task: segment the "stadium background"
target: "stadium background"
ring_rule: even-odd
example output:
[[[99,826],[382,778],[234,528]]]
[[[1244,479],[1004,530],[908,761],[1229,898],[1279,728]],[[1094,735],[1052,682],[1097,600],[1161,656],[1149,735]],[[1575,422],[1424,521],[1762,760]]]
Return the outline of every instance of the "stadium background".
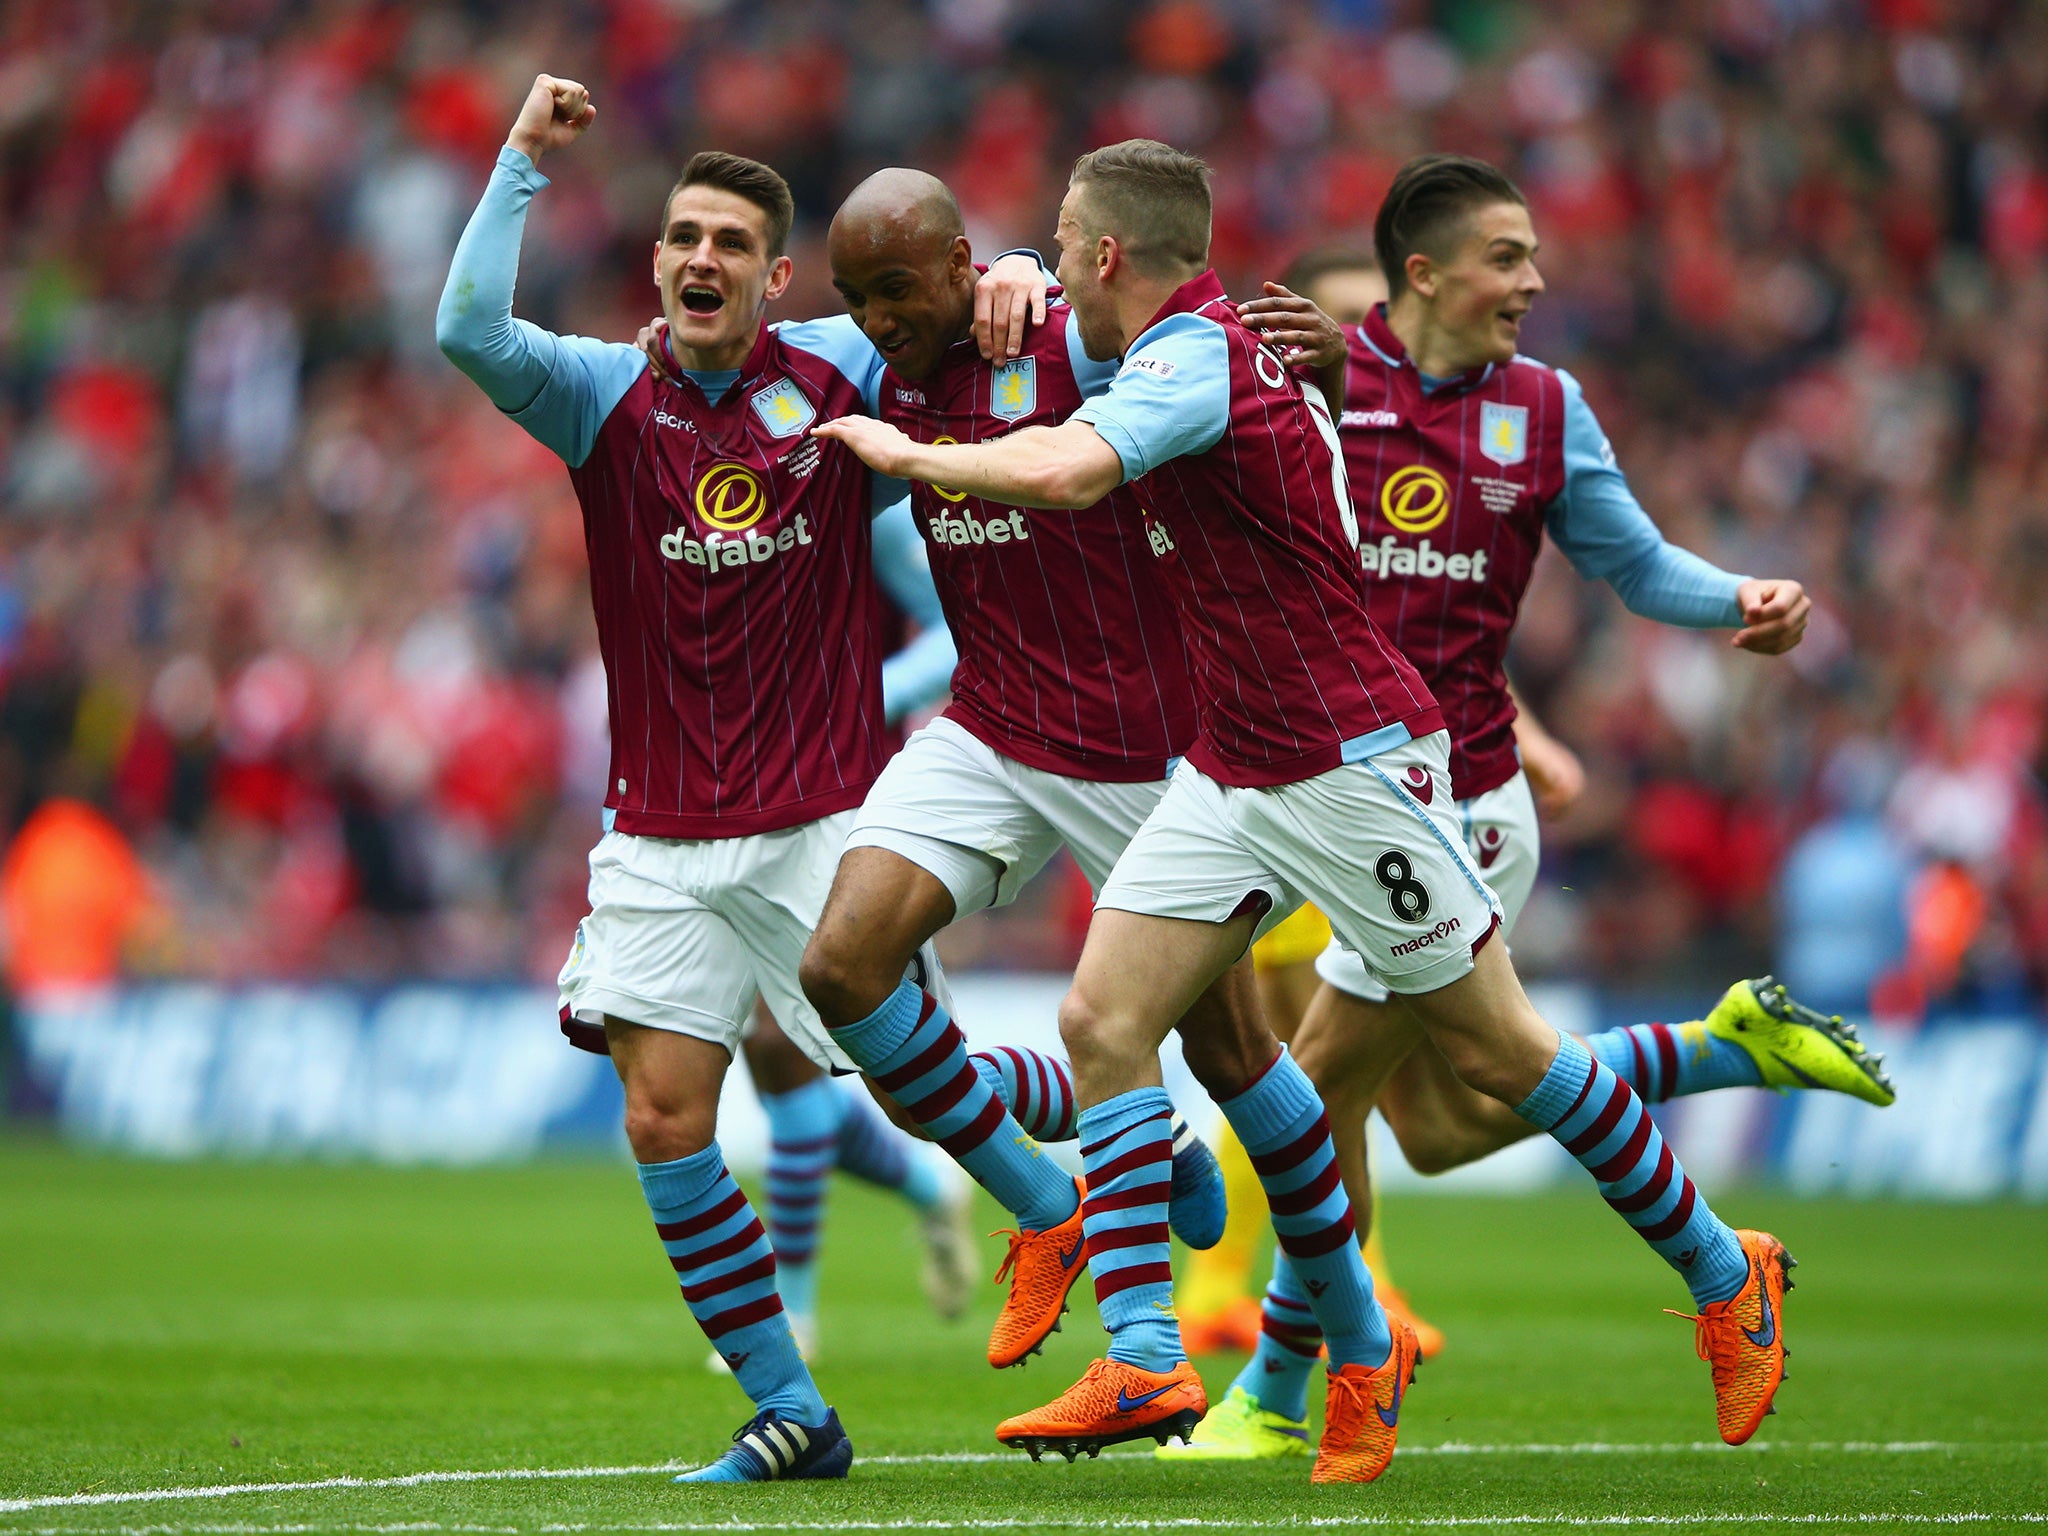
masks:
[[[1281,1527],[1956,1523],[2038,1531],[2048,1430],[2040,1278],[2048,1264],[2048,654],[2048,8],[2015,0],[1298,0],[562,0],[525,4],[238,0],[0,0],[0,893],[7,1009],[0,1031],[0,1529],[38,1532],[771,1528]],[[913,1283],[914,1223],[884,1198],[839,1180],[822,1257],[820,1376],[861,1446],[855,1480],[681,1503],[660,1473],[723,1447],[741,1398],[707,1374],[626,1170],[608,1068],[559,1042],[549,984],[578,914],[604,774],[603,709],[575,505],[562,472],[437,356],[430,321],[451,248],[532,74],[587,80],[603,115],[533,207],[519,308],[549,326],[623,338],[653,311],[645,270],[660,195],[689,151],[718,144],[775,162],[799,194],[791,317],[832,311],[819,235],[836,196],[877,164],[925,165],[960,189],[978,251],[1045,242],[1072,154],[1138,132],[1197,148],[1217,166],[1217,262],[1238,294],[1312,244],[1361,243],[1394,167],[1421,149],[1460,148],[1507,164],[1532,198],[1549,289],[1524,330],[1530,354],[1577,371],[1643,501],[1671,537],[1734,569],[1798,576],[1821,605],[1805,645],[1781,662],[1640,623],[1546,556],[1517,639],[1516,681],[1592,775],[1582,804],[1545,828],[1547,865],[1515,951],[1560,1026],[1694,1016],[1731,976],[1774,968],[1818,1001],[1877,1019],[1903,1097],[1885,1112],[1826,1096],[1712,1095],[1658,1109],[1691,1172],[1731,1216],[1785,1233],[1801,1256],[1797,1369],[1764,1444],[1707,1446],[1707,1388],[1671,1283],[1544,1140],[1450,1178],[1493,1190],[1380,1204],[1402,1283],[1452,1342],[1422,1379],[1389,1477],[1328,1500],[1291,1464],[1178,1471],[1118,1454],[1068,1469],[995,1456],[990,1426],[1076,1374],[1101,1341],[1085,1298],[1028,1380],[979,1364],[995,1288],[955,1327],[935,1325]],[[1045,1039],[1087,903],[1058,872],[1012,910],[947,935],[969,1031]],[[744,1163],[761,1130],[739,1090],[720,1137]]]
[[[345,1115],[446,1125],[394,1081],[454,1091],[468,1020],[541,1052],[551,1116],[577,1100],[572,1062],[546,1034],[545,989],[579,912],[603,778],[603,697],[576,508],[560,469],[437,356],[430,317],[458,233],[523,89],[539,67],[591,83],[603,119],[586,141],[551,164],[528,232],[519,306],[542,323],[622,338],[652,313],[652,213],[684,154],[712,143],[768,158],[795,185],[797,279],[777,313],[831,313],[821,228],[860,175],[887,162],[942,173],[960,191],[977,250],[1047,244],[1066,165],[1078,150],[1149,133],[1206,154],[1217,170],[1215,259],[1234,292],[1327,243],[1366,244],[1377,198],[1406,156],[1458,149],[1508,165],[1537,215],[1548,289],[1525,328],[1525,349],[1583,379],[1639,495],[1672,538],[1731,568],[1803,579],[1820,604],[1808,641],[1783,664],[1729,652],[1719,638],[1660,629],[1546,555],[1517,636],[1512,669],[1524,697],[1582,757],[1591,787],[1546,831],[1546,869],[1515,948],[1575,1017],[1690,1016],[1727,978],[1771,968],[1816,1000],[1967,1065],[1930,1136],[1997,1100],[1994,1168],[1971,1188],[2048,1190],[2048,1074],[2039,1070],[2048,923],[2048,12],[1995,0],[1701,0],[1684,5],[1086,0],[729,4],[662,0],[574,5],[10,3],[0,10],[0,899],[19,1006],[9,1103],[162,1152],[224,1144],[378,1150],[368,1133],[238,1131],[219,1123],[283,1054],[311,1084],[353,1071],[363,1102]],[[1057,973],[1072,962],[1087,917],[1070,869],[948,936],[953,966]],[[1763,1109],[1742,1146],[1785,1151],[1789,1117]],[[1942,1046],[1958,1030],[1993,1028],[1992,1048]]]

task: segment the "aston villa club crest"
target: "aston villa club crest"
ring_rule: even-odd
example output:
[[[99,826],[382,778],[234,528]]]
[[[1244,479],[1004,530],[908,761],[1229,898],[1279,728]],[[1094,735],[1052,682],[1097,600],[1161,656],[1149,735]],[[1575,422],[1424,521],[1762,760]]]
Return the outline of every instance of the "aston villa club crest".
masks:
[[[779,437],[793,436],[811,425],[816,417],[815,407],[792,380],[785,378],[753,394],[749,403],[772,435]]]
[[[1036,409],[1035,358],[1026,356],[999,365],[993,370],[989,410],[994,417],[1014,422],[1032,414]]]
[[[1480,450],[1486,458],[1504,467],[1520,463],[1527,457],[1528,407],[1491,403],[1483,403],[1480,427]]]

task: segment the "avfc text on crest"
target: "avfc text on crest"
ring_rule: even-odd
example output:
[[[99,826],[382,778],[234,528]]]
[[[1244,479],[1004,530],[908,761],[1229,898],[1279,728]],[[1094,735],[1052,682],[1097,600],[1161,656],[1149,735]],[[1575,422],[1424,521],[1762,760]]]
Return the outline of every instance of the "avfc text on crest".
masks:
[[[1033,414],[1037,409],[1036,358],[1024,356],[997,366],[991,376],[990,414],[1002,420],[1015,421]]]
[[[816,408],[792,379],[784,378],[754,393],[750,400],[751,407],[770,433],[777,437],[793,436],[809,427],[816,420]]]

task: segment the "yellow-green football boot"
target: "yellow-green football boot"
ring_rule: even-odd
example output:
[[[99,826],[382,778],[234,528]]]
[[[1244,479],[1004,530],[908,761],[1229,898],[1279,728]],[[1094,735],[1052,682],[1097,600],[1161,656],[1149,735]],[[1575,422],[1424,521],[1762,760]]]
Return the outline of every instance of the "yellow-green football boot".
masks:
[[[1869,1053],[1852,1026],[1838,1016],[1825,1016],[1793,999],[1784,985],[1769,975],[1733,984],[1703,1022],[1678,1027],[1681,1039],[1694,1028],[1742,1047],[1762,1072],[1764,1085],[1784,1090],[1797,1088],[1835,1090],[1883,1108],[1895,1102],[1895,1088],[1882,1069],[1883,1057]]]
[[[1241,1386],[1232,1385],[1222,1403],[1209,1412],[1188,1442],[1163,1442],[1154,1452],[1155,1457],[1166,1459],[1238,1460],[1304,1458],[1312,1454],[1304,1421],[1293,1420],[1261,1408],[1257,1400]]]

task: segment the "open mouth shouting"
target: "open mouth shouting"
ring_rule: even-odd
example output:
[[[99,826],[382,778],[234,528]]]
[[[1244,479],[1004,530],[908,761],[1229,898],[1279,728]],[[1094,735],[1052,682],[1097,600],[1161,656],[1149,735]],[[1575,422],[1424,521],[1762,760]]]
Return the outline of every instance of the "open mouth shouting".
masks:
[[[688,284],[683,287],[680,294],[681,304],[685,311],[694,315],[710,315],[718,313],[725,306],[724,296],[713,289],[699,284]]]

